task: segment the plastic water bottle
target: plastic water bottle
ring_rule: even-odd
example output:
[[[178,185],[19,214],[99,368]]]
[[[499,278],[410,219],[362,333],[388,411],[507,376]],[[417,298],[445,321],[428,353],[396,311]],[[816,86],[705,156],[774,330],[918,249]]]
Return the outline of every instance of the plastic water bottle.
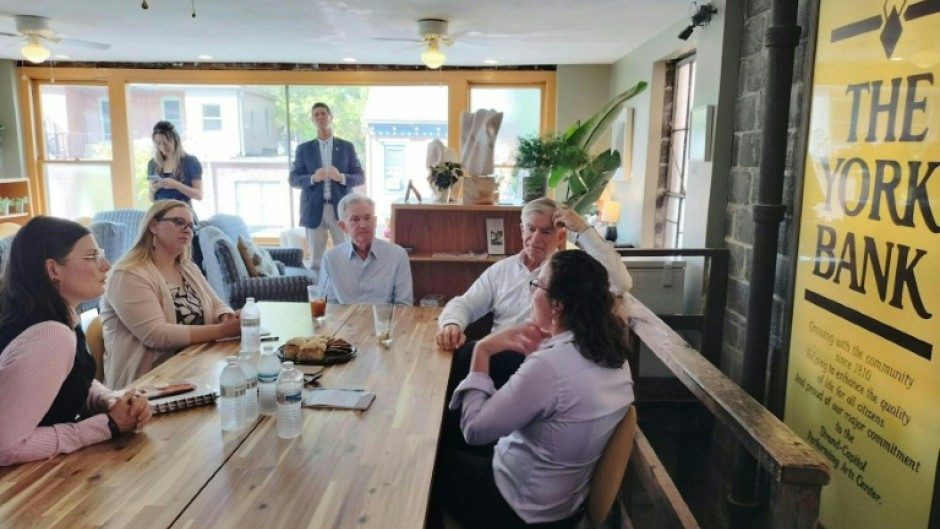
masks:
[[[277,412],[277,407],[276,384],[281,367],[280,362],[274,352],[273,346],[266,345],[257,365],[257,375],[260,410],[261,414],[268,416],[274,416]]]
[[[246,382],[242,369],[239,365],[237,357],[231,356],[226,359],[228,364],[222,371],[220,378],[220,396],[221,427],[223,431],[233,431],[242,428],[245,422],[245,411],[244,406]]]
[[[260,323],[261,315],[259,309],[253,297],[249,297],[241,311],[241,352],[255,353],[260,351]]]
[[[301,433],[302,428],[301,405],[302,396],[303,374],[295,368],[293,362],[287,361],[282,363],[282,368],[276,382],[277,402],[277,433],[280,438],[291,439],[298,437]]]
[[[254,359],[252,354],[243,351],[239,356],[239,365],[243,371],[246,382],[246,389],[244,401],[245,419],[245,423],[251,423],[257,420],[259,413],[258,384],[257,372]]]

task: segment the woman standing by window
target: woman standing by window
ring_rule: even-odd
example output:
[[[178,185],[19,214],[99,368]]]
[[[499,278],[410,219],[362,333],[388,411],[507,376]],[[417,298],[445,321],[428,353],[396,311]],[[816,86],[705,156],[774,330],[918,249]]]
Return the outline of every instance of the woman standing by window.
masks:
[[[186,154],[182,147],[180,137],[173,124],[167,121],[159,121],[153,128],[152,137],[154,148],[154,155],[147,168],[151,197],[152,201],[171,199],[179,200],[191,206],[192,199],[201,200],[203,196],[202,185],[202,167],[200,161],[194,156]]]

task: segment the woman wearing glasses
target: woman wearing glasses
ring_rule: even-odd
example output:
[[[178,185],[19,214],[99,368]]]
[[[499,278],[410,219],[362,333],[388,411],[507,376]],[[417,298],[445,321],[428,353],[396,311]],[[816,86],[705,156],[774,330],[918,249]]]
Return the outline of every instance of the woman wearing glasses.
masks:
[[[193,214],[188,205],[175,199],[155,202],[143,220],[141,231],[135,244],[115,266],[108,279],[105,296],[100,303],[106,350],[104,360],[105,382],[115,387],[124,387],[190,344],[240,335],[240,322],[237,313],[220,300],[197,267],[191,262],[191,243],[193,236]]]
[[[110,391],[94,379],[97,364],[88,351],[75,307],[84,301],[99,297],[104,290],[105,278],[110,266],[90,232],[78,223],[52,217],[36,217],[21,228],[12,242],[9,263],[0,293],[0,466],[48,458],[113,438],[123,432],[139,430],[149,422],[151,416],[147,398],[132,391],[122,394]]]
[[[200,161],[194,156],[187,154],[182,147],[180,137],[173,124],[168,121],[160,121],[154,125],[152,133],[154,149],[153,158],[149,161],[147,171],[152,201],[174,199],[190,204],[193,199],[202,200],[202,169]]]
[[[536,524],[540,527],[561,529],[575,527],[582,516],[581,510],[595,466],[611,435],[634,400],[632,376],[626,362],[625,322],[615,314],[606,268],[584,251],[575,250],[556,252],[532,283],[532,316],[528,322],[501,330],[475,343],[470,373],[455,390],[449,408],[461,411],[460,427],[467,443],[478,446],[496,442],[492,455],[487,457],[446,446],[437,463],[434,495],[437,502],[465,528],[515,528]],[[488,373],[490,355],[510,349],[527,356],[523,364],[498,391]]]

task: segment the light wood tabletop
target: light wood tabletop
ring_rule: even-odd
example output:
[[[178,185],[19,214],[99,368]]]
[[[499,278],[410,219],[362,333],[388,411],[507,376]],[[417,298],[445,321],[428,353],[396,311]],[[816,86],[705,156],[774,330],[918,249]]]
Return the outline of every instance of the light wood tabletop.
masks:
[[[325,322],[314,330],[307,303],[261,303],[262,324],[283,342],[295,335],[334,334],[358,346],[358,355],[349,363],[327,367],[320,384],[327,388],[362,388],[377,395],[368,411],[303,409],[303,435],[290,441],[277,438],[275,419],[266,417],[236,432],[222,432],[216,406],[206,406],[160,415],[139,435],[128,435],[45,461],[0,468],[0,527],[110,527],[157,528],[178,527],[424,527],[451,355],[438,350],[434,341],[440,309],[409,307],[396,310],[394,339],[390,347],[379,346],[374,335],[371,307],[330,305]],[[238,341],[201,343],[188,348],[140,379],[135,386],[183,378],[216,387],[225,357],[238,351]]]

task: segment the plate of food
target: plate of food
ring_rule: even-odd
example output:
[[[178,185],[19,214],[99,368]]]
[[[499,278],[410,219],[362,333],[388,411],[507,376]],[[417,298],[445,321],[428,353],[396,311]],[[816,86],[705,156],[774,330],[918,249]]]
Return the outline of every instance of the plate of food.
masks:
[[[344,339],[327,336],[297,336],[289,340],[276,351],[282,361],[290,361],[300,365],[330,365],[348,362],[356,355],[358,349]]]

